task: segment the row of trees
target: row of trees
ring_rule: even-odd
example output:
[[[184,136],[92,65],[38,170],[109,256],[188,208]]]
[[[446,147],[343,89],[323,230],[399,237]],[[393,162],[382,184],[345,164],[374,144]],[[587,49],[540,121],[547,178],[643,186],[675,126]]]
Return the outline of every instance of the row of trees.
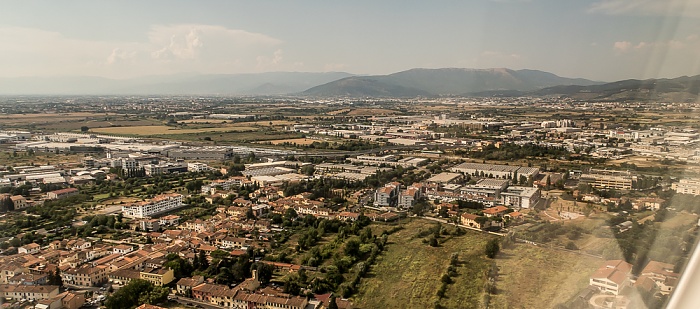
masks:
[[[472,151],[463,154],[468,155],[473,158],[489,160],[501,160],[506,161],[524,159],[529,157],[542,158],[550,158],[555,159],[569,156],[570,152],[565,147],[546,146],[533,143],[529,143],[521,145],[510,143],[505,143],[497,147],[493,144],[488,145],[477,151]]]

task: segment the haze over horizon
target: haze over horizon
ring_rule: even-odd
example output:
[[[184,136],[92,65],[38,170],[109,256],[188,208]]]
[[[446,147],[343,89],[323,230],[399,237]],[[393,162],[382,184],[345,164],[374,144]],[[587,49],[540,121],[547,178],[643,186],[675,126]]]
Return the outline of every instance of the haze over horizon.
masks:
[[[82,0],[66,2],[42,1],[4,2],[0,17],[0,77],[41,76],[95,76],[119,79],[172,74],[228,74],[274,72],[324,72],[339,71],[365,75],[389,74],[414,68],[501,68],[542,70],[561,76],[605,81],[700,75],[700,2],[684,0],[597,0],[575,1],[540,0],[488,0],[443,2],[438,5],[416,1],[286,2],[207,1],[195,2],[148,1],[107,2]]]

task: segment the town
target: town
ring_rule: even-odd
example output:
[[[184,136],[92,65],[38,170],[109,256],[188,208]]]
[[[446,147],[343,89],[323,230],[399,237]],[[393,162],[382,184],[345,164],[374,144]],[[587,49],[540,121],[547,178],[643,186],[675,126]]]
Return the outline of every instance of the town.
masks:
[[[399,308],[404,304],[424,308],[474,307],[505,308],[511,303],[536,308],[661,308],[674,289],[695,242],[700,213],[700,134],[695,115],[698,103],[588,103],[569,99],[509,98],[374,99],[131,97],[87,97],[3,98],[0,108],[0,297],[13,308],[181,308]]]

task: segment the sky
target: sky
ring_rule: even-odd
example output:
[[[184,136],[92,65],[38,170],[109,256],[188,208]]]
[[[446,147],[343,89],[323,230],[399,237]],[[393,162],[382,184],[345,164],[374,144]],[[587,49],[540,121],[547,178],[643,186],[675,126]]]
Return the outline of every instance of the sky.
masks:
[[[209,1],[154,0],[150,1],[70,1],[10,1],[0,0],[0,77],[41,76],[95,76],[120,79],[175,74],[226,74],[289,71],[310,72],[342,71],[357,74],[388,74],[413,68],[439,68],[443,67],[537,69],[568,77],[580,77],[602,81],[612,81],[631,78],[675,77],[700,74],[700,0],[522,0],[414,1],[410,0],[296,1]]]

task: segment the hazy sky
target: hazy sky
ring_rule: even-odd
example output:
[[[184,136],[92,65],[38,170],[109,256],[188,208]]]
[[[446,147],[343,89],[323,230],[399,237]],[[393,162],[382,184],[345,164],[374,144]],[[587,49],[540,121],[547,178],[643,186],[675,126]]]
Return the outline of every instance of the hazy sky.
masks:
[[[38,1],[0,1],[0,77],[84,75],[120,78],[179,73],[236,73],[282,71],[343,71],[359,74],[386,74],[417,67],[433,68],[446,67],[484,68],[497,67],[541,69],[563,76],[609,81],[628,78],[671,77],[700,74],[700,0],[555,0],[369,1],[177,1],[173,0],[161,1]]]

